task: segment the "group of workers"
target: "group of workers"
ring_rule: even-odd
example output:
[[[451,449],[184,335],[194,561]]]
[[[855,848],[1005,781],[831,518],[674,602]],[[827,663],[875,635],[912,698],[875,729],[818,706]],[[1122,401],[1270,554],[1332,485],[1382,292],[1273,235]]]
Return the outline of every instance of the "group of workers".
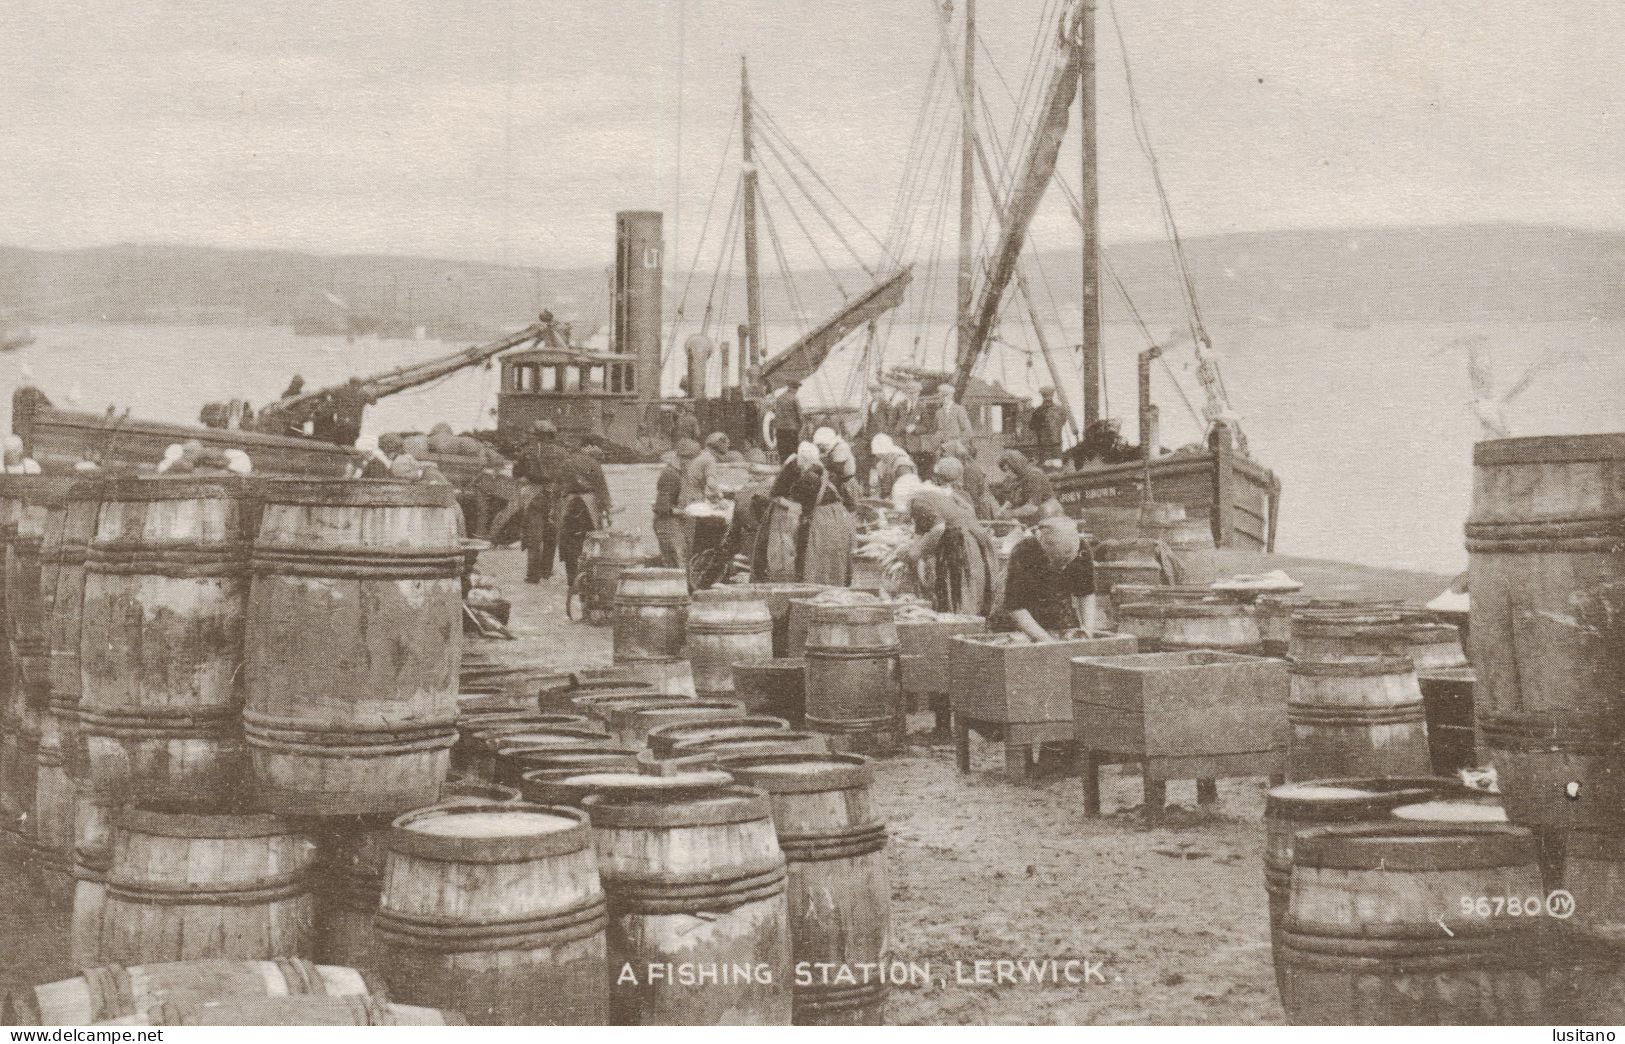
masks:
[[[543,419],[531,425],[530,439],[513,468],[513,475],[525,483],[525,497],[522,512],[522,545],[526,552],[526,583],[538,583],[552,576],[555,558],[564,564],[568,584],[575,585],[581,552],[587,533],[607,527],[615,510],[601,461],[603,449],[591,436],[562,441],[555,423]]]

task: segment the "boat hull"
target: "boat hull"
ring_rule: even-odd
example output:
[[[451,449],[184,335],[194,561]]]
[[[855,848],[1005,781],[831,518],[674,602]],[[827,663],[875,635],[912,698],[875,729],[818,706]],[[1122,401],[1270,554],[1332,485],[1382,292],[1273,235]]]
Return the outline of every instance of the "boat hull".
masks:
[[[1207,451],[1164,455],[1150,462],[1138,461],[1051,475],[1057,498],[1069,513],[1080,518],[1086,509],[1098,507],[1134,507],[1146,501],[1184,504],[1188,516],[1209,518],[1217,546],[1247,550],[1274,551],[1280,484],[1273,472],[1252,460],[1228,451]]]

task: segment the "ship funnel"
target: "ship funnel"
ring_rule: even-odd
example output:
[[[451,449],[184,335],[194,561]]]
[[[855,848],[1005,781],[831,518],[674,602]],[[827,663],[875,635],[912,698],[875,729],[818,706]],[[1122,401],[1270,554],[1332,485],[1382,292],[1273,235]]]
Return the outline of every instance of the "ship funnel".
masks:
[[[661,327],[663,266],[662,213],[657,211],[621,211],[616,214],[617,233],[616,260],[613,280],[612,350],[637,356],[637,392],[640,398],[657,399],[662,395]]]

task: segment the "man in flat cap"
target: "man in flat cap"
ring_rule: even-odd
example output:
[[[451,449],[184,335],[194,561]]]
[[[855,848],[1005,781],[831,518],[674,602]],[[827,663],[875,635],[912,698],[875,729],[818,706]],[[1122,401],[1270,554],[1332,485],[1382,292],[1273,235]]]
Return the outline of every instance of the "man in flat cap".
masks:
[[[547,420],[539,420],[530,425],[531,440],[514,467],[514,475],[526,484],[527,496],[523,516],[522,545],[526,551],[526,583],[536,583],[551,577],[558,539],[558,515],[561,504],[561,488],[566,476],[568,453],[557,441],[557,426]]]

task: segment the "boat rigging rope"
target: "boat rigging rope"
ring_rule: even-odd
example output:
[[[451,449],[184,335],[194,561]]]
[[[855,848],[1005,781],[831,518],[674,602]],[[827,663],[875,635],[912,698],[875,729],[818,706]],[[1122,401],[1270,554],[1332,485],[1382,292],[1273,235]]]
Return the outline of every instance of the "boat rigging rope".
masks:
[[[696,244],[667,344],[661,360],[662,369],[674,349],[678,328],[683,320],[689,294],[698,266],[699,258],[707,237],[714,211],[714,207],[735,139],[730,134],[719,162],[708,201],[700,238]],[[734,201],[730,206],[730,215],[739,204],[741,191],[740,180],[736,180]],[[736,100],[729,122],[729,126],[739,118],[741,102]]]
[[[769,140],[776,136],[789,152],[793,155],[830,197],[882,251],[886,251],[886,244],[877,236],[868,227],[834,191],[801,152],[772,116],[760,103],[753,100],[753,110],[771,132]],[[795,177],[793,170],[786,164],[787,170]],[[888,258],[895,264],[897,258]],[[808,198],[813,199],[808,192]],[[860,256],[854,251],[854,256]]]
[[[766,173],[770,184],[807,240],[814,254],[844,300],[850,300],[850,295],[836,271],[828,261],[808,228],[777,178],[769,167],[762,165],[757,168]],[[864,266],[865,270],[872,278],[874,273]]]

